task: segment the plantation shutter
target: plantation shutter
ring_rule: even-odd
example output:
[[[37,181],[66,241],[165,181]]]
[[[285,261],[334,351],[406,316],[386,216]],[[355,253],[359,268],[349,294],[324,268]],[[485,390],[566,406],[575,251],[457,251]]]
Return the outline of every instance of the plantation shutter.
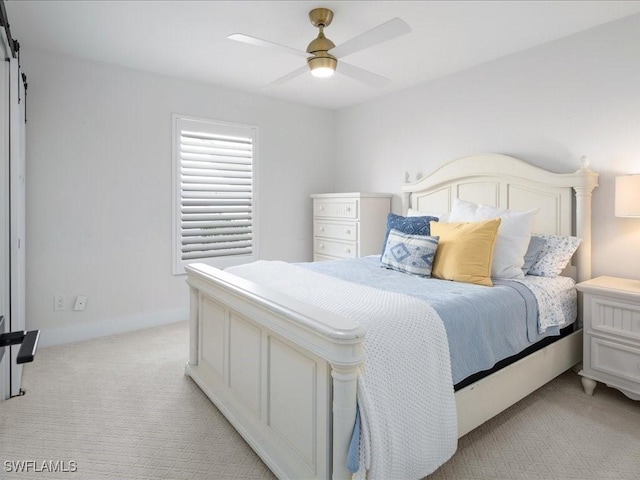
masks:
[[[183,264],[195,261],[225,257],[250,257],[244,261],[252,260],[254,249],[253,179],[254,128],[179,119],[180,199],[180,258]]]

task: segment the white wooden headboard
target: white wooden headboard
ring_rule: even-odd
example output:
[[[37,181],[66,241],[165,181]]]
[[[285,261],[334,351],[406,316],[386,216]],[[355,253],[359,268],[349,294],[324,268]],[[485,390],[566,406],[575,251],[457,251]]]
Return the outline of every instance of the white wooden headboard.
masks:
[[[403,214],[407,213],[408,208],[431,213],[450,212],[454,198],[521,211],[540,208],[534,222],[533,232],[542,234],[575,235],[584,240],[574,257],[574,263],[577,268],[577,281],[583,281],[591,278],[591,197],[593,189],[598,186],[598,174],[590,170],[586,159],[575,173],[559,174],[544,170],[512,157],[499,154],[481,154],[450,161],[431,174],[417,181],[402,186]]]

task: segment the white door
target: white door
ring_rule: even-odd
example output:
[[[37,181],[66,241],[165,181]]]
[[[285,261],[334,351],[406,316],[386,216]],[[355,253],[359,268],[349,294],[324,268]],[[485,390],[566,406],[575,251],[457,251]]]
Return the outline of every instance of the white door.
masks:
[[[10,314],[10,236],[9,227],[10,223],[9,210],[9,187],[10,183],[9,158],[9,62],[0,61],[0,315],[5,316],[4,330],[9,332]],[[0,400],[8,399],[10,392],[10,353],[8,348],[0,349]],[[4,58],[10,57],[4,39],[4,35],[0,34],[0,55]]]
[[[10,233],[11,240],[10,253],[11,272],[10,277],[10,331],[26,330],[25,321],[25,176],[26,169],[25,152],[25,116],[26,94],[22,77],[17,60],[12,58],[10,62],[10,129]],[[22,375],[22,365],[17,365],[16,360],[20,345],[11,346],[11,357],[10,376],[11,380],[10,391],[10,396],[19,395]]]

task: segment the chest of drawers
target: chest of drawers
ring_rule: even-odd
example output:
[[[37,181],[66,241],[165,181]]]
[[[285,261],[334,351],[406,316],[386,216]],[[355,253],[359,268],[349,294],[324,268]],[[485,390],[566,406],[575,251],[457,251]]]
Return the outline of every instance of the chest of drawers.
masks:
[[[627,396],[635,400],[640,400],[640,281],[611,277],[599,277],[578,284],[576,288],[583,293],[584,330],[583,334],[584,348],[583,369],[580,373],[585,391],[589,395],[593,394],[597,381],[602,382],[621,391]]]
[[[391,196],[386,194],[370,193],[361,193],[345,193],[317,194],[311,195],[313,202],[313,261],[344,258],[352,258],[381,253],[386,227],[386,219],[391,207]]]

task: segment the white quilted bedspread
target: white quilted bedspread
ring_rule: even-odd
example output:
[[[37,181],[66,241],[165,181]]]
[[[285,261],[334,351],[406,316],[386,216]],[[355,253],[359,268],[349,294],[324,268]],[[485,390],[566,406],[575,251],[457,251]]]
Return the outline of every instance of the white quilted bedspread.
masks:
[[[355,476],[372,480],[419,479],[431,473],[451,457],[457,448],[457,423],[448,344],[444,327],[435,310],[427,304],[409,296],[384,291],[340,280],[285,263],[260,261],[252,264],[229,268],[228,272],[285,293],[290,296],[360,322],[367,331],[364,343],[365,360],[358,383],[358,401],[361,415],[360,470]]]

